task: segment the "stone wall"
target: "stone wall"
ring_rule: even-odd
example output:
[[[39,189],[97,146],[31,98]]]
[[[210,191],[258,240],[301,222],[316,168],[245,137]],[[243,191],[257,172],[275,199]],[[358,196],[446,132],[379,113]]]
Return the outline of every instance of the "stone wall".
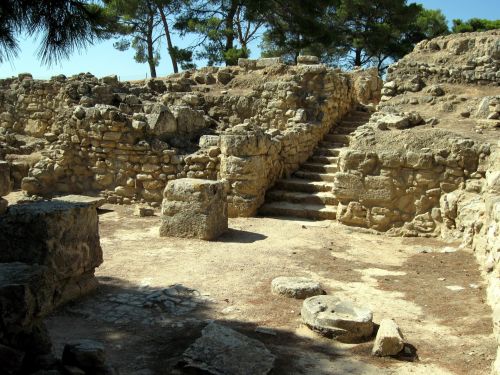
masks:
[[[485,177],[485,164],[490,151],[489,145],[462,138],[452,133],[435,131],[416,133],[412,133],[408,136],[399,130],[381,131],[376,129],[376,124],[370,123],[361,127],[354,133],[351,146],[339,155],[339,171],[335,176],[333,192],[339,201],[337,219],[347,225],[360,226],[404,236],[435,236],[441,230],[442,224],[446,225],[446,217],[443,217],[440,201],[444,195],[462,187],[471,191],[479,189],[479,181]],[[436,136],[440,138],[440,142],[435,141]]]
[[[382,91],[384,96],[382,100],[387,100],[391,97],[407,92],[420,92],[424,87],[439,83],[485,85],[491,85],[496,86],[500,85],[500,31],[494,30],[489,32],[456,34],[423,41],[417,44],[413,52],[407,55],[396,63],[389,67],[386,82]]]
[[[446,238],[462,238],[463,246],[472,247],[488,283],[488,300],[493,310],[493,323],[494,331],[499,347],[496,360],[493,366],[493,374],[500,374],[500,150],[498,147],[489,159],[484,177],[476,182],[474,189],[467,188],[458,190],[443,196],[441,203],[443,215],[446,221],[446,227],[442,234]]]
[[[47,196],[69,193],[95,192],[102,194],[112,203],[148,202],[157,206],[162,201],[162,193],[168,181],[184,177],[228,180],[229,201],[251,201],[246,209],[234,209],[239,203],[230,206],[231,215],[252,215],[263,201],[264,193],[278,177],[289,174],[307,159],[318,142],[331,126],[358,103],[376,101],[382,83],[374,70],[345,73],[318,64],[289,66],[276,62],[260,70],[255,79],[243,68],[209,68],[171,76],[164,80],[151,80],[141,84],[121,83],[114,77],[96,78],[86,73],[69,78],[59,76],[47,81],[36,81],[26,74],[15,79],[1,80],[0,115],[4,129],[8,132],[42,137],[46,145],[41,158],[29,171],[21,186],[28,194]],[[256,155],[223,147],[226,138],[249,126],[260,129],[257,133],[250,131],[247,136],[267,139]],[[239,183],[249,178],[235,175],[248,156],[261,156],[257,179],[253,187]],[[38,118],[41,113],[50,114],[50,122]]]

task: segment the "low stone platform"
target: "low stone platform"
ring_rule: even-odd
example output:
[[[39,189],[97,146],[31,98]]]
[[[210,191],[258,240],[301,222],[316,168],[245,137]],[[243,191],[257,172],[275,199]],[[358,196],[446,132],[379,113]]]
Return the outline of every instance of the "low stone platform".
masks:
[[[170,181],[167,185],[164,192],[164,199],[162,205],[162,218],[160,230],[160,236],[166,236],[196,238],[207,240],[214,240],[226,231],[228,227],[227,200],[223,183],[219,181],[186,178]]]

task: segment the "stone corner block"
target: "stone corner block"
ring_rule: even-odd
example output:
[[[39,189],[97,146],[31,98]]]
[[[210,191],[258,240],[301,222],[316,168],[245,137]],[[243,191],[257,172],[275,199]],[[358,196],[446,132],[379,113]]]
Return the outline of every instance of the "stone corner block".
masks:
[[[205,240],[214,240],[226,231],[228,227],[227,199],[223,182],[219,181],[186,178],[170,181],[167,185],[164,191],[164,199],[162,205],[162,216],[160,230],[160,236],[164,237],[166,236],[190,238],[197,238]]]

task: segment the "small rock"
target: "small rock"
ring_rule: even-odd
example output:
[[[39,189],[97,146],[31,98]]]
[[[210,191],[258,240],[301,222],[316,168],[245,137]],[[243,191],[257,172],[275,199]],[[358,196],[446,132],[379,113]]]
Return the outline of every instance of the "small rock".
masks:
[[[460,113],[460,116],[464,118],[469,118],[471,115],[470,111],[464,111]]]
[[[441,252],[442,253],[453,253],[457,251],[457,249],[453,247],[444,247]]]
[[[136,206],[133,213],[136,216],[143,217],[154,216],[154,209],[150,207]]]
[[[349,343],[362,341],[371,337],[373,330],[373,324],[372,319],[373,315],[372,311],[366,308],[352,305],[350,302],[340,300],[336,297],[323,295],[308,298],[303,303],[301,314],[303,322],[311,329],[325,336],[334,338],[339,341]]]
[[[85,375],[86,373],[85,371],[77,367],[73,366],[64,366],[64,370],[67,375]]]
[[[447,279],[443,277],[439,278],[436,280],[440,281],[444,281]]]
[[[394,320],[390,319],[383,319],[380,324],[380,325],[375,341],[372,352],[372,355],[377,356],[389,356],[396,355],[402,351],[404,347],[404,339],[400,329]]]
[[[428,119],[424,122],[428,125],[434,126],[439,124],[439,119],[435,118],[437,117],[433,117]]]
[[[202,336],[193,343],[183,354],[183,361],[179,364],[188,369],[195,369],[209,374],[220,375],[246,375],[250,374],[255,375],[266,374],[270,372],[274,365],[275,357],[260,341],[253,339],[231,329],[215,323],[209,323],[202,331]]]
[[[314,296],[325,294],[321,287],[319,283],[313,280],[307,278],[301,277],[279,277],[272,280],[271,289],[274,294],[282,295],[287,297],[299,299],[303,299]]]
[[[451,285],[453,286],[446,286],[446,288],[452,291],[460,291],[465,289],[464,287],[455,285]]]

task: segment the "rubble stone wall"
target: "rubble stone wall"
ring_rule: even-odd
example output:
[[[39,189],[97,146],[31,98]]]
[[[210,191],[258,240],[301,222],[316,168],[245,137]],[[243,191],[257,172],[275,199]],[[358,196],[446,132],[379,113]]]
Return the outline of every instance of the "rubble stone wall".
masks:
[[[428,85],[443,83],[477,85],[491,85],[496,86],[500,85],[500,31],[494,30],[489,32],[477,33],[466,33],[440,37],[430,40],[425,40],[417,44],[413,52],[407,55],[396,63],[389,67],[385,85],[382,91],[383,100],[407,92],[418,92]]]
[[[340,154],[339,161],[340,172],[336,173],[333,191],[339,202],[337,217],[340,222],[349,225],[366,227],[381,231],[391,230],[395,234],[406,236],[435,235],[439,230],[443,221],[440,205],[440,199],[445,194],[463,187],[473,191],[478,189],[478,181],[483,178],[485,172],[482,167],[489,153],[489,145],[476,144],[473,140],[459,139],[449,139],[449,147],[439,150],[424,149],[420,150],[405,150],[383,151],[360,149],[347,149]],[[369,131],[369,129],[361,129],[359,131]]]
[[[230,87],[231,80],[245,71],[241,68],[208,68],[194,73],[186,72],[163,81],[151,80],[140,85],[119,82],[116,77],[96,78],[86,73],[70,78],[59,76],[47,81],[33,80],[30,75],[22,75],[16,79],[1,80],[0,117],[5,131],[21,133],[44,138],[46,145],[41,158],[29,171],[20,186],[29,194],[47,196],[67,193],[100,192],[112,203],[148,202],[158,206],[162,200],[162,193],[168,181],[179,178],[229,179],[229,199],[251,201],[252,209],[229,210],[238,215],[251,215],[263,201],[264,193],[279,176],[289,174],[307,159],[318,142],[331,126],[359,102],[377,101],[382,83],[375,70],[345,73],[319,65],[288,66],[278,63],[266,68],[270,78],[246,91],[238,87],[230,94],[223,90],[219,92],[221,81]],[[252,155],[233,150],[225,155],[221,147],[224,137],[231,136],[233,128],[241,130],[241,124],[259,129],[274,147],[260,149],[258,154]],[[234,172],[244,161],[232,157],[263,156],[261,163],[253,159],[257,181],[254,187],[243,187],[239,180],[247,180],[249,176],[233,178]]]
[[[477,181],[477,188],[473,190],[464,188],[445,195],[442,200],[442,209],[446,224],[442,234],[446,238],[462,238],[463,246],[472,247],[477,259],[488,282],[488,300],[493,310],[493,323],[494,331],[499,347],[496,360],[494,364],[492,373],[500,375],[500,149],[498,148],[491,155],[483,178]]]

